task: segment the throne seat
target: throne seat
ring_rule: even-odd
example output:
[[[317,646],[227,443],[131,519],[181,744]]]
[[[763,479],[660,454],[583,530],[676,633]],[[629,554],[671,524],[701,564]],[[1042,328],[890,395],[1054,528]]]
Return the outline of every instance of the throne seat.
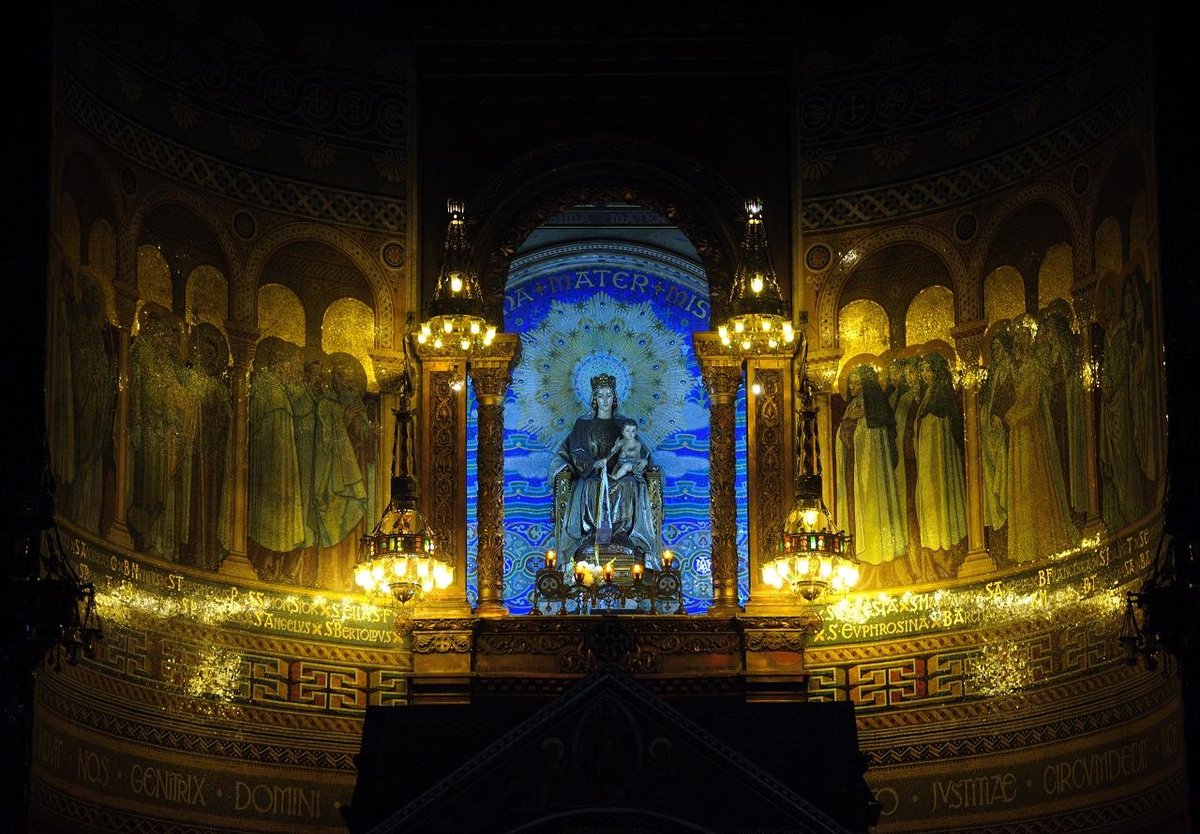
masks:
[[[573,554],[560,554],[565,567],[580,560],[603,565],[613,562],[617,579],[630,579],[632,565],[636,563],[644,565],[646,556],[624,536],[616,535],[609,543],[600,543],[597,549],[593,536],[586,537]],[[554,477],[551,519],[554,529],[554,542],[561,541],[561,527],[568,513],[573,475],[569,469],[561,469]],[[652,522],[655,543],[661,544],[663,513],[662,490],[662,470],[656,466],[648,466],[644,472],[652,515]]]

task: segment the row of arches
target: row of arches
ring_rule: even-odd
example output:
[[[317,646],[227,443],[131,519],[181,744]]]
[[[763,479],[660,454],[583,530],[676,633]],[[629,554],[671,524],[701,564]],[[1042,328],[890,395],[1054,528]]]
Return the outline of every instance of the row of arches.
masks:
[[[1023,312],[1034,313],[1059,297],[1073,304],[1072,289],[1087,277],[1117,272],[1139,253],[1153,269],[1151,239],[1154,222],[1148,200],[1149,185],[1141,151],[1129,146],[1114,158],[1101,185],[1078,199],[1065,188],[1043,183],[1020,190],[992,211],[965,253],[945,236],[922,225],[896,226],[872,233],[850,245],[826,276],[820,276],[815,306],[818,311],[818,346],[851,355],[863,340],[877,346],[884,338],[892,348],[919,343],[924,331],[908,335],[908,325],[935,309],[944,336],[956,325],[982,319],[991,322]],[[853,323],[863,323],[844,332],[841,313],[849,307]],[[941,304],[932,304],[933,287],[940,287]],[[953,297],[953,305],[946,306],[946,293]]]
[[[156,187],[133,202],[119,200],[96,159],[76,150],[62,166],[53,238],[58,260],[73,274],[86,273],[100,284],[109,321],[131,327],[138,302],[153,302],[182,320],[204,320],[224,330],[228,325],[273,336],[279,327],[295,328],[295,313],[300,310],[305,343],[315,344],[326,328],[344,332],[346,320],[365,325],[362,309],[371,310],[371,321],[364,331],[370,341],[355,349],[365,357],[369,349],[393,347],[395,288],[374,256],[350,236],[331,227],[312,223],[286,223],[265,232],[251,243],[237,243],[229,222],[215,213],[210,205],[181,189]],[[359,305],[336,304],[346,300],[359,301]]]

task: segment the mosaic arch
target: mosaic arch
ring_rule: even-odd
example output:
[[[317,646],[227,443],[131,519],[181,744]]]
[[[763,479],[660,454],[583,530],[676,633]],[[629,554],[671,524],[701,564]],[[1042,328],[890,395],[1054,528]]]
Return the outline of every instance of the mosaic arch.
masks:
[[[528,613],[534,576],[545,549],[552,546],[550,474],[556,449],[577,418],[590,409],[590,378],[603,372],[616,376],[620,412],[638,420],[639,435],[652,449],[653,461],[664,470],[663,545],[681,554],[686,608],[698,614],[711,602],[711,528],[709,510],[709,407],[692,344],[692,333],[710,330],[710,302],[704,272],[690,261],[647,247],[624,243],[586,242],[556,246],[513,260],[506,285],[504,329],[521,336],[522,350],[505,403],[505,603],[512,613]],[[739,595],[743,601],[748,597],[745,449],[745,405],[743,393],[738,415]],[[478,588],[473,576],[476,551],[474,505],[476,432],[473,403],[468,424],[468,596],[473,603]]]

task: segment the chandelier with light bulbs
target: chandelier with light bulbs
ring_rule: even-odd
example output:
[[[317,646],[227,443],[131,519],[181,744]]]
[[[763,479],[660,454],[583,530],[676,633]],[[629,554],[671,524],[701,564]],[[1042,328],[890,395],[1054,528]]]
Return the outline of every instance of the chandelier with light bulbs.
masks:
[[[392,457],[391,493],[389,503],[371,533],[362,538],[354,575],[355,583],[372,597],[390,597],[401,604],[445,588],[453,582],[455,565],[449,556],[438,551],[433,534],[419,512],[416,482],[410,468],[412,419],[409,400],[413,389],[405,355],[405,367],[399,381],[400,407],[393,411],[396,418]]]
[[[471,265],[465,225],[464,205],[461,201],[452,199],[447,201],[447,210],[450,217],[447,230],[444,255],[433,298],[427,306],[428,318],[421,323],[417,335],[418,343],[440,349],[446,348],[468,354],[490,345],[495,337],[498,328],[486,320],[479,282]]]
[[[726,322],[718,326],[718,334],[722,344],[733,352],[743,355],[756,355],[778,350],[782,346],[794,343],[796,335],[792,322],[785,314],[786,309],[772,264],[762,217],[763,203],[760,198],[752,198],[746,202],[747,226],[730,296],[730,316]]]
[[[784,523],[778,552],[762,562],[763,583],[780,590],[786,590],[810,603],[818,602],[829,592],[849,592],[860,579],[860,565],[854,554],[853,537],[836,527],[822,500],[820,451],[812,384],[806,374],[807,348],[805,344],[798,389],[799,403],[797,426],[797,445],[801,458],[800,474],[796,478],[794,505]]]

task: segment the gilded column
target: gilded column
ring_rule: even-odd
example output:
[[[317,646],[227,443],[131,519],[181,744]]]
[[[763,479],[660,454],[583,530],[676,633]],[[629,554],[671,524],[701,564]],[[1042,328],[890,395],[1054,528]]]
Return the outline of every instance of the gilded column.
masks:
[[[978,391],[981,383],[982,349],[987,322],[978,320],[955,327],[952,332],[960,365],[964,402],[964,458],[966,479],[968,551],[965,559],[958,572],[960,578],[975,577],[995,570],[995,562],[987,551],[984,533],[982,466],[982,450],[979,419]]]
[[[782,528],[793,501],[795,462],[793,409],[792,362],[795,345],[787,345],[775,353],[752,357],[747,360],[747,384],[750,389],[747,396],[749,548],[749,602],[746,613],[753,613],[770,597],[779,595],[761,580],[762,562],[779,551]]]
[[[484,355],[472,359],[470,372],[478,403],[478,487],[477,500],[478,522],[478,558],[477,565],[479,589],[478,614],[482,616],[505,616],[508,612],[503,601],[504,533],[504,430],[503,401],[511,379],[511,369],[519,354],[519,336],[502,333],[485,351]]]
[[[733,616],[740,611],[737,591],[736,510],[734,489],[735,467],[735,398],[742,379],[741,361],[731,357],[721,348],[718,337],[714,334],[696,334],[694,338],[697,356],[700,360],[703,379],[711,401],[710,425],[710,510],[712,529],[712,565],[713,603],[708,613],[715,616]]]
[[[232,491],[231,502],[231,533],[230,550],[219,569],[221,575],[241,579],[256,579],[256,574],[247,556],[248,520],[249,388],[255,350],[259,339],[258,332],[230,322],[227,326],[233,362],[232,377],[233,418],[231,444],[232,471],[229,487]]]
[[[1084,383],[1085,456],[1087,484],[1087,514],[1083,531],[1084,537],[1093,537],[1103,529],[1100,507],[1099,441],[1097,416],[1099,381],[1097,373],[1100,358],[1095,355],[1096,339],[1095,307],[1097,276],[1092,274],[1076,284],[1072,288],[1075,315],[1080,328],[1081,339],[1079,360]]]
[[[118,373],[114,437],[115,483],[116,496],[114,518],[107,535],[113,543],[125,548],[133,548],[133,543],[127,519],[130,471],[128,432],[129,406],[129,361],[131,332],[136,317],[138,298],[135,290],[127,283],[117,282],[115,286],[115,303],[118,327],[117,350]]]
[[[465,438],[466,423],[465,360],[455,351],[426,344],[415,346],[420,362],[419,404],[417,410],[420,453],[415,472],[419,484],[422,515],[433,532],[436,547],[442,554],[452,554],[455,572],[453,597],[421,606],[447,616],[470,613],[466,600],[466,461]]]

